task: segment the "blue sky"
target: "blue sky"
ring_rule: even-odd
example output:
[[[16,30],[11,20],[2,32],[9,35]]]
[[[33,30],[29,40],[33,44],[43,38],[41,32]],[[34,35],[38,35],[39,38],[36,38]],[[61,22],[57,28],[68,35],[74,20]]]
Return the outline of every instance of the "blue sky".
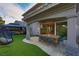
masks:
[[[28,7],[29,9],[29,6],[32,4],[28,3],[17,3],[20,7],[21,9],[25,11]]]
[[[3,21],[4,19],[6,24],[14,22],[16,20],[17,20],[21,21],[22,17],[22,14],[29,9],[34,5],[36,4],[30,3],[14,3],[16,4],[10,3],[0,3],[0,16],[3,17]]]

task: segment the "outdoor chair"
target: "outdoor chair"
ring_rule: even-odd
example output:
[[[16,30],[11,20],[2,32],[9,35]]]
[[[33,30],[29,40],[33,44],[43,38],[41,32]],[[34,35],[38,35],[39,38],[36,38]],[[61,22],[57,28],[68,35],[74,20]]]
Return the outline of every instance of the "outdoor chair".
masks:
[[[50,38],[48,38],[48,42],[50,43],[54,42],[54,39]]]
[[[60,42],[56,42],[55,39],[51,38],[49,38],[48,41],[49,44],[58,45],[59,43]]]
[[[56,42],[54,38],[48,38],[48,42],[56,45],[57,44],[63,43],[64,41],[65,39],[66,41],[66,37],[63,37],[59,38],[57,42]]]
[[[40,36],[39,40],[40,38],[40,41],[44,42],[47,42],[47,37],[43,36]]]
[[[39,41],[51,44],[58,44],[58,42],[56,42],[54,38],[50,38],[46,36],[43,36],[39,35]]]
[[[62,37],[58,39],[58,42],[62,42],[67,39],[66,38],[66,37]]]

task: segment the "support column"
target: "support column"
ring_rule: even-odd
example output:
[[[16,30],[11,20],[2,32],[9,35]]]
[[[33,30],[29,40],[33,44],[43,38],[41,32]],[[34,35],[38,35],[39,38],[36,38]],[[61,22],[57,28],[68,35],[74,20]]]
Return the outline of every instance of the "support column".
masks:
[[[56,35],[56,21],[54,24],[54,35]]]
[[[76,31],[77,35],[77,39],[76,39],[78,46],[79,49],[79,4],[77,4],[75,5],[77,18],[76,24],[77,23],[76,29],[78,29]]]
[[[30,29],[28,24],[26,24],[26,39],[29,40],[30,40]]]
[[[77,23],[76,21],[77,25],[76,28],[77,30],[76,31],[77,35],[77,39],[78,49],[79,47],[79,12],[77,12]]]
[[[76,42],[76,25],[77,17],[76,17],[72,16],[74,17],[69,17],[67,20],[67,24],[68,28],[67,33],[67,41],[66,45],[70,46],[74,48],[78,48],[78,46]]]

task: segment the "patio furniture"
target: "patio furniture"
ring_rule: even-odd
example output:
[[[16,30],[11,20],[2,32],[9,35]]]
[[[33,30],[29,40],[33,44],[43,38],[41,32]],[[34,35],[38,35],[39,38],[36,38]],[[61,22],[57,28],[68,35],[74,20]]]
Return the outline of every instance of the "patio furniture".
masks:
[[[39,36],[39,41],[42,41],[47,42],[48,37],[47,37],[40,35]]]
[[[57,40],[60,42],[62,42],[67,39],[66,37],[62,37]]]
[[[50,43],[54,42],[54,39],[50,38],[49,38],[46,40]]]
[[[58,41],[60,37],[61,36],[51,35],[39,35],[39,40],[42,41],[52,44],[59,44],[59,41]]]
[[[12,42],[13,42],[12,34],[13,34],[15,33],[8,30],[0,30],[0,44],[8,44]]]

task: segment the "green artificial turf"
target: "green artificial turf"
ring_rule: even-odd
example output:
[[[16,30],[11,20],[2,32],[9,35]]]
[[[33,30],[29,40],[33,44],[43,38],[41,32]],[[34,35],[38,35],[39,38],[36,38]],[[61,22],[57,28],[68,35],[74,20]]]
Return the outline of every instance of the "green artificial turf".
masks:
[[[24,37],[24,35],[14,35],[13,38],[14,41],[11,43],[7,45],[0,45],[0,56],[47,56],[49,54],[47,54],[38,47],[34,45],[26,43],[25,43],[22,41]]]

